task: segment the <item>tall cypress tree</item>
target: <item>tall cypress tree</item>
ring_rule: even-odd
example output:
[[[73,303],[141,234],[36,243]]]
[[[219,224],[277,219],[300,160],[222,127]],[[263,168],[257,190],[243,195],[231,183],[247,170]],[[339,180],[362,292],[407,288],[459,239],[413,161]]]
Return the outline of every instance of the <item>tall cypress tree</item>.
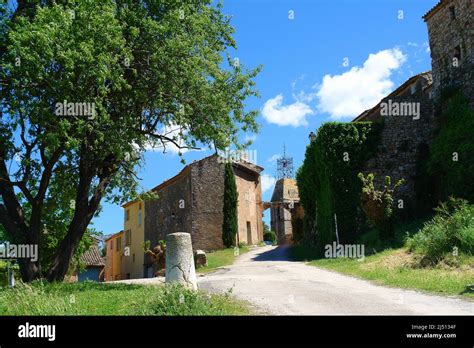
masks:
[[[231,163],[226,163],[225,167],[224,186],[224,193],[223,216],[222,235],[223,243],[226,247],[230,247],[235,245],[236,241],[236,237],[238,230],[238,218],[237,214],[238,196],[237,188],[234,174]]]

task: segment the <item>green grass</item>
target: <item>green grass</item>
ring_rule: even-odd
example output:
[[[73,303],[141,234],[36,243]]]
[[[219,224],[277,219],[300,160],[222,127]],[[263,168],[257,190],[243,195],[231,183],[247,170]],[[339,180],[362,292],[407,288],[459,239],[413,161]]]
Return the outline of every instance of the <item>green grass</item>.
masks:
[[[418,263],[413,254],[408,253],[406,249],[401,248],[399,249],[388,249],[382,252],[366,257],[363,261],[345,258],[312,260],[307,264],[314,266],[354,276],[373,281],[377,284],[403,288],[419,290],[444,295],[459,295],[468,298],[474,299],[474,292],[468,288],[468,285],[474,284],[474,257],[461,257],[462,261],[460,266],[456,267],[451,267],[446,264],[440,264],[435,267],[425,268],[417,267]],[[300,256],[303,251],[299,250]]]
[[[247,315],[251,313],[247,302],[238,301],[231,297],[230,292],[223,295],[212,295],[199,291],[192,291],[181,286],[177,285],[147,286],[143,285],[113,284],[89,282],[68,284],[64,283],[43,283],[38,281],[31,284],[19,284],[14,288],[0,288],[0,315],[150,315],[169,316],[192,315]]]
[[[197,271],[199,273],[208,273],[213,271],[220,267],[231,265],[235,261],[236,255],[234,255],[234,248],[228,248],[226,249],[218,250],[207,254],[208,266],[198,268]],[[247,246],[239,247],[239,255],[240,255],[249,251],[249,249]]]

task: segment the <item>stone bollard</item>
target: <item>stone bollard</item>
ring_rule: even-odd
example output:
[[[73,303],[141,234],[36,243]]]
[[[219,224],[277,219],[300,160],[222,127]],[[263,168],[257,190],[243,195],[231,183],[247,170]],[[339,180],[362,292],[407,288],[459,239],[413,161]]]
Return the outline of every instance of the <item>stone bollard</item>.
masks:
[[[166,283],[177,282],[183,284],[189,288],[196,290],[197,288],[197,284],[191,239],[190,233],[178,232],[169,234],[166,237],[166,273],[165,275]]]

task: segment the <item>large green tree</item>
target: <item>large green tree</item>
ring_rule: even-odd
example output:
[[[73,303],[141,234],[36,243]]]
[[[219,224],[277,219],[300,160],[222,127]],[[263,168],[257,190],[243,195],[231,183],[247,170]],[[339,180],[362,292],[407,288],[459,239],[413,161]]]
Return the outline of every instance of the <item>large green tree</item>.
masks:
[[[238,132],[257,132],[256,111],[245,111],[244,100],[256,94],[253,79],[259,70],[246,70],[226,53],[229,48],[235,48],[229,17],[223,14],[221,5],[212,5],[210,0],[143,0],[63,1],[19,0],[15,8],[9,8],[4,0],[0,6],[0,191],[0,221],[10,239],[17,242],[42,245],[55,236],[54,252],[46,269],[42,269],[43,256],[36,262],[23,259],[20,265],[23,281],[29,281],[46,275],[50,281],[62,280],[91,220],[98,213],[102,199],[117,203],[133,198],[137,187],[136,168],[143,163],[143,152],[150,146],[189,148],[209,145],[221,150],[232,144],[238,146]],[[79,115],[68,108],[68,116],[58,113],[58,104],[64,101],[76,105],[92,102],[95,109],[94,115]]]
[[[231,162],[227,162],[225,166],[224,179],[224,187],[223,210],[223,217],[222,234],[223,244],[227,247],[235,246],[236,242],[236,238],[238,231],[238,217],[237,213],[238,201],[238,193],[233,170]]]

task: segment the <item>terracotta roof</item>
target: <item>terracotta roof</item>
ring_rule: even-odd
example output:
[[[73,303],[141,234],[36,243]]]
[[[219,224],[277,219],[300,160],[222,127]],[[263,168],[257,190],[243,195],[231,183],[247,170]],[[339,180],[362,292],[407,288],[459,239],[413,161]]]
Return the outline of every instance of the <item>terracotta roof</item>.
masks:
[[[451,0],[440,0],[437,4],[426,13],[422,17],[425,21],[430,17],[442,7],[446,4],[445,3],[449,2]]]
[[[366,116],[377,110],[379,108],[382,101],[384,99],[396,96],[404,90],[416,80],[421,77],[425,78],[428,82],[426,87],[423,88],[423,90],[430,86],[433,82],[431,71],[427,71],[413,76],[411,77],[396,89],[387,96],[382,99],[379,103],[372,108],[364,111],[351,122],[359,122],[364,120]]]
[[[86,266],[105,266],[105,264],[104,260],[101,255],[98,245],[95,242],[80,258],[81,262],[85,263]]]

